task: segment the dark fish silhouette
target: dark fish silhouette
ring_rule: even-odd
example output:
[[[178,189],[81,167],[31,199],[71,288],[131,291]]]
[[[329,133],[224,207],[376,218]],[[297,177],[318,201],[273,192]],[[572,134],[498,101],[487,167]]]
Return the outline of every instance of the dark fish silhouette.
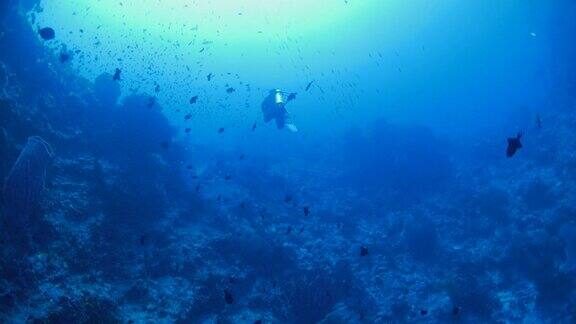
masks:
[[[235,92],[236,90],[232,87],[228,87],[230,88],[227,88],[226,92],[230,94],[231,93]]]
[[[308,91],[314,82],[315,81],[310,81],[307,85],[305,89],[305,91]]]
[[[207,80],[210,81],[211,81],[211,80],[213,76],[213,74],[211,73],[207,75]]]
[[[424,316],[428,314],[428,310],[424,309],[422,309],[421,311],[420,309],[420,313],[423,317]]]
[[[158,93],[160,92],[160,87],[161,86],[157,85],[155,87],[155,92]]]
[[[363,246],[361,246],[360,249],[360,256],[362,256],[363,257],[368,255],[369,254],[368,250],[369,249]]]
[[[542,120],[540,115],[539,113],[536,117],[536,125],[537,129],[541,129],[542,127]]]
[[[287,98],[287,102],[289,102],[295,99],[296,99],[297,93],[290,93],[288,97]]]
[[[234,302],[234,298],[231,292],[227,289],[225,290],[224,291],[224,299],[227,304],[233,304]]]
[[[305,216],[309,216],[311,212],[310,209],[310,207],[309,206],[305,206],[303,209],[303,211]]]
[[[245,154],[241,154],[239,158],[240,160],[244,160],[245,158]]]
[[[230,175],[226,175],[225,177],[225,181],[228,181],[232,179],[232,176]]]
[[[51,40],[55,38],[55,30],[49,27],[46,27],[41,29],[38,32],[42,39],[47,40]]]
[[[154,107],[156,103],[156,99],[153,97],[149,97],[147,107],[150,108]]]
[[[164,149],[168,149],[170,146],[170,142],[166,141],[164,141],[161,143],[161,147]]]
[[[284,202],[287,203],[289,203],[293,200],[293,196],[290,194],[286,194],[284,198]]]
[[[60,64],[61,63],[65,63],[70,60],[70,55],[67,53],[61,53],[59,57]]]
[[[456,316],[459,315],[460,311],[460,308],[458,306],[454,306],[452,310],[452,315]]]
[[[506,153],[507,158],[510,158],[514,156],[519,149],[523,147],[521,143],[522,133],[518,133],[516,137],[510,138],[508,138],[508,144],[507,148]]]
[[[255,122],[252,126],[252,131],[255,131],[257,127],[257,123]]]
[[[194,96],[190,99],[189,103],[190,101],[190,104],[195,104],[197,102],[198,98],[197,94],[196,96]]]
[[[115,81],[119,81],[120,79],[121,71],[118,67],[117,69],[116,67],[115,72],[113,76],[113,80]]]
[[[191,132],[191,128],[186,128],[185,130],[185,134],[186,132],[187,134]]]
[[[226,128],[222,127],[220,129],[219,127],[218,133],[220,134],[224,133],[225,129]]]
[[[148,241],[149,243],[149,238],[147,234],[142,234],[140,237],[139,241],[141,246],[147,245]]]
[[[192,115],[190,114],[186,114],[188,115],[185,115],[184,119],[186,120],[190,120],[192,117]]]

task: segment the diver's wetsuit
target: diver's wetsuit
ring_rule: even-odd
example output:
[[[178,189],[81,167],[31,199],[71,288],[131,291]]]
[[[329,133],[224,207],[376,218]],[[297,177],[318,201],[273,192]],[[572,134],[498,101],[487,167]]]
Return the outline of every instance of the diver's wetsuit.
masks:
[[[263,101],[261,106],[264,117],[264,121],[268,122],[274,119],[279,130],[285,127],[288,113],[283,102],[278,103],[276,100],[276,93],[272,90],[269,95]]]

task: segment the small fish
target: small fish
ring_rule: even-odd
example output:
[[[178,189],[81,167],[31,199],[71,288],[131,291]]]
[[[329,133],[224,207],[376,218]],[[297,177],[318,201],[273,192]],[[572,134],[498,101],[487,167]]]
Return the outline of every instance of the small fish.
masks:
[[[122,71],[118,68],[117,69],[116,67],[115,72],[113,76],[113,80],[115,81],[119,81],[120,80],[120,76]]]
[[[211,74],[210,72],[207,76],[207,80],[210,81],[211,81],[211,80],[213,76],[212,72]]]
[[[158,93],[160,92],[160,86],[157,84],[155,87],[155,92]]]
[[[452,315],[456,316],[459,315],[460,311],[460,308],[458,306],[454,306],[452,310]]]
[[[170,146],[170,142],[166,141],[162,141],[164,142],[161,142],[161,147],[164,149],[168,149]]]
[[[295,99],[296,99],[297,93],[290,93],[288,97],[287,98],[287,102],[289,102]]]
[[[150,108],[154,107],[156,103],[156,99],[153,97],[149,97],[147,107]]]
[[[148,241],[148,236],[146,234],[142,234],[139,239],[139,242],[141,246],[143,246],[147,244],[149,240]]]
[[[308,91],[314,82],[315,81],[310,81],[307,85],[305,89],[305,91]]]
[[[257,127],[257,123],[255,122],[252,126],[252,128],[251,128],[253,132],[255,131]]]
[[[368,256],[369,252],[368,253],[368,248],[364,247],[366,246],[361,246],[360,249],[360,256],[365,257],[363,256]]]
[[[264,322],[262,321],[264,320],[260,319],[253,322],[255,323],[252,324],[261,324]]]
[[[304,205],[303,210],[305,216],[309,216],[311,212],[310,209],[310,207],[309,206],[305,206]]]
[[[241,154],[239,158],[240,160],[244,160],[245,158],[245,154]]]
[[[192,117],[192,115],[190,114],[186,114],[184,118],[186,120],[190,120]]]
[[[227,289],[225,289],[224,292],[224,299],[227,304],[233,304],[234,302],[234,298],[231,292]]]
[[[230,94],[231,93],[235,92],[236,90],[232,87],[228,87],[230,88],[227,88],[226,92]]]
[[[284,202],[288,204],[289,203],[293,200],[293,196],[290,194],[286,194],[284,198]]]
[[[198,98],[197,94],[196,96],[194,96],[190,99],[189,103],[190,101],[190,104],[195,104],[197,102]]]
[[[287,235],[291,233],[292,231],[292,226],[289,226],[286,231],[285,234]]]
[[[540,114],[537,114],[536,119],[536,125],[537,129],[541,129],[542,127],[542,120]]]
[[[70,55],[67,53],[61,53],[59,57],[59,60],[61,64],[65,63],[70,60]]]
[[[219,127],[218,133],[220,134],[224,133],[225,129],[226,128],[222,127],[220,129]]]
[[[192,165],[187,165],[186,168],[188,170],[192,170],[193,169]]]
[[[420,312],[421,315],[424,316],[428,314],[428,310],[424,309],[421,309]]]
[[[41,28],[38,32],[42,39],[47,40],[51,40],[55,38],[55,30],[49,27],[44,27],[46,28]]]
[[[230,175],[226,175],[225,177],[225,181],[228,181],[232,179],[232,176]]]
[[[510,138],[509,137],[507,141],[508,143],[506,153],[507,158],[510,158],[514,156],[519,149],[523,147],[521,143],[522,133],[518,133],[516,137]]]

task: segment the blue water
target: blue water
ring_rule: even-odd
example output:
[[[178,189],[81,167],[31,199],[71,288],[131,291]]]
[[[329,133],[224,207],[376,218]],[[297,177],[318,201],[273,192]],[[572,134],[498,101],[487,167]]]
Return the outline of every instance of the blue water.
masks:
[[[122,0],[5,0],[0,3],[0,180],[3,184],[0,217],[0,323],[576,323],[576,61],[576,1],[336,0],[205,0]]]

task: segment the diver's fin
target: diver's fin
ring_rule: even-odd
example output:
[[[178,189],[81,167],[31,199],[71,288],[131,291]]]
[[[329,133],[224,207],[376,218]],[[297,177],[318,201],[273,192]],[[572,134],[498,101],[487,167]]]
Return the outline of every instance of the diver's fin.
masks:
[[[293,124],[287,124],[285,125],[288,129],[288,130],[292,132],[293,133],[294,133],[298,132],[298,128]]]

